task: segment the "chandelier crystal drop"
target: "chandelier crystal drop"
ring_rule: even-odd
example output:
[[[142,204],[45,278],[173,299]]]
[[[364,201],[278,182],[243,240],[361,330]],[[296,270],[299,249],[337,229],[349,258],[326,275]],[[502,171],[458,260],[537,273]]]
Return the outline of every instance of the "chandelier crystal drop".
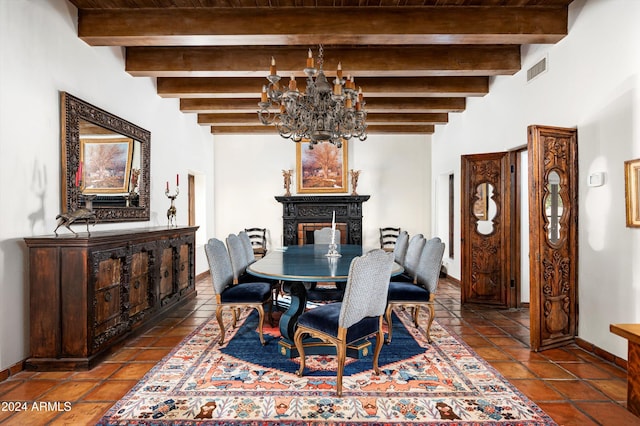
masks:
[[[298,91],[295,76],[291,75],[288,86],[283,89],[280,84],[282,78],[277,74],[275,58],[271,59],[270,73],[267,77],[268,83],[263,86],[259,107],[258,116],[262,124],[275,126],[281,137],[291,139],[295,142],[309,141],[311,150],[318,142],[329,142],[340,148],[343,140],[354,138],[365,140],[367,136],[366,113],[362,90],[356,90],[353,77],[343,78],[341,64],[338,65],[336,78],[330,83],[323,69],[323,46],[320,44],[317,64],[318,68],[314,68],[314,60],[311,49],[309,49],[306,68],[303,70],[306,76],[306,87],[304,93]]]

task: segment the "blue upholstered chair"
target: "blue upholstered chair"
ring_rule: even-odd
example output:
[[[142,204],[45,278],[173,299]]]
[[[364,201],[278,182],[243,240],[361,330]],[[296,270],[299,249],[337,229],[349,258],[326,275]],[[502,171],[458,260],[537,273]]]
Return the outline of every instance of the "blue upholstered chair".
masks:
[[[263,282],[258,282],[239,284],[234,284],[233,273],[229,252],[222,241],[212,237],[205,246],[205,252],[209,265],[217,307],[216,308],[216,317],[221,330],[219,345],[224,344],[225,330],[222,318],[222,312],[225,307],[231,307],[233,314],[233,323],[231,327],[235,327],[237,318],[237,309],[244,307],[256,308],[259,315],[259,324],[258,328],[261,344],[265,344],[263,334],[264,312],[263,304],[271,304],[271,283]]]
[[[323,305],[306,311],[298,318],[294,341],[300,356],[300,367],[297,374],[302,377],[305,366],[305,357],[302,339],[307,335],[335,345],[338,363],[336,388],[338,397],[342,395],[342,379],[346,355],[346,348],[348,344],[376,334],[376,343],[373,359],[374,373],[379,374],[378,360],[383,341],[382,321],[386,306],[386,299],[393,262],[393,255],[378,248],[352,260],[342,301]]]
[[[396,240],[393,252],[394,254],[394,261],[400,265],[404,265],[405,258],[408,246],[409,240],[409,236],[407,231],[401,231]]]
[[[332,230],[329,226],[321,229],[314,230],[314,244],[330,244],[332,239]],[[336,229],[335,232],[335,243],[340,245],[340,236],[341,238],[340,230]]]
[[[402,263],[404,270],[402,274],[392,280],[394,281],[415,282],[416,272],[424,246],[426,241],[423,234],[415,234],[409,241],[404,259],[404,263]]]
[[[237,234],[229,234],[226,240],[226,242],[232,266],[233,276],[234,283],[241,283],[257,281],[265,281],[263,280],[257,279],[246,272],[246,268],[251,262],[248,255],[245,244],[243,244],[242,239]],[[251,255],[251,260],[254,260],[253,255]]]
[[[409,307],[413,308],[412,316],[415,326],[418,327],[418,317],[420,306],[426,306],[429,310],[429,321],[426,328],[427,340],[431,344],[430,329],[435,315],[434,305],[443,254],[445,246],[437,236],[425,242],[416,272],[416,278],[415,283],[407,282],[391,282],[389,285],[386,311],[385,315],[388,326],[388,334],[387,343],[391,343],[392,333],[392,328],[391,315],[393,307],[398,306]]]

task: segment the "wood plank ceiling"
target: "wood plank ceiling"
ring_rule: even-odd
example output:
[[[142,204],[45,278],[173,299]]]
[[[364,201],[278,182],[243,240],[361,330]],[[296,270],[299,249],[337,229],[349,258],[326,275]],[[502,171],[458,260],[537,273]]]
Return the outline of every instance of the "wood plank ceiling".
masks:
[[[384,133],[433,133],[436,126],[448,123],[449,115],[464,111],[467,97],[482,96],[488,93],[490,76],[512,75],[521,69],[520,46],[524,44],[556,43],[567,34],[568,6],[571,0],[91,0],[68,0],[78,8],[78,36],[91,46],[123,46],[126,50],[126,71],[133,76],[156,77],[158,95],[169,98],[180,98],[181,111],[198,114],[198,123],[211,127],[211,133],[275,133],[274,127],[259,124],[256,107],[273,56],[276,60],[279,75],[288,77],[294,73],[301,83],[309,47],[317,56],[318,44],[324,47],[324,69],[329,77],[334,77],[338,62],[342,63],[344,74],[353,76],[365,95],[369,134]]]

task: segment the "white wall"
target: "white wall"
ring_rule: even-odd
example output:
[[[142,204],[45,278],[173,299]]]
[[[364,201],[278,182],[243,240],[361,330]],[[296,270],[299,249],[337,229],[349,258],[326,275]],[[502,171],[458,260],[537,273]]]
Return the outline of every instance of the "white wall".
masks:
[[[449,124],[435,133],[433,148],[433,176],[455,170],[456,188],[460,188],[460,155],[508,150],[527,143],[527,125],[536,124],[578,128],[579,176],[579,337],[623,358],[627,357],[627,344],[625,340],[609,333],[609,324],[639,322],[640,315],[640,229],[625,228],[625,213],[623,161],[640,157],[639,109],[640,35],[640,2],[633,0],[576,0],[571,4],[569,35],[554,46],[533,46],[523,49],[522,71],[511,77],[493,78],[488,96],[469,100],[465,113],[451,114]],[[548,54],[549,71],[526,84],[526,69]],[[450,265],[448,274],[460,278],[460,231],[456,228],[455,262]],[[605,171],[607,183],[600,187],[587,187],[586,180],[589,173]],[[456,193],[455,223],[460,223],[460,199]]]
[[[363,245],[367,248],[379,247],[379,228],[385,226],[400,226],[411,234],[422,233],[429,237],[431,230],[430,137],[422,135],[370,135],[366,141],[351,141],[348,146],[348,169],[361,170],[357,190],[358,194],[372,196],[363,206]],[[278,247],[282,242],[282,205],[273,198],[285,193],[282,169],[293,169],[291,194],[296,195],[295,177],[296,144],[275,134],[271,135],[215,135],[215,202],[217,207],[215,221],[215,237],[223,239],[230,233],[235,233],[249,226],[266,227],[269,231],[269,247]]]
[[[76,9],[65,0],[0,1],[0,198],[2,209],[0,224],[0,358],[0,371],[29,356],[29,292],[27,255],[23,237],[52,233],[60,207],[60,122],[59,91],[65,91],[151,131],[151,221],[96,226],[95,230],[165,225],[169,203],[164,194],[165,181],[175,182],[175,174],[179,173],[185,189],[176,201],[179,226],[187,223],[186,185],[188,172],[197,173],[209,189],[198,200],[213,212],[213,147],[208,128],[197,125],[195,115],[181,114],[177,100],[160,98],[157,94],[154,79],[132,77],[124,71],[123,49],[118,48],[90,47],[77,37]],[[199,271],[206,270],[206,262],[200,249],[196,263]],[[214,224],[210,215],[199,220],[212,232]],[[43,211],[42,218],[32,224],[28,216]]]

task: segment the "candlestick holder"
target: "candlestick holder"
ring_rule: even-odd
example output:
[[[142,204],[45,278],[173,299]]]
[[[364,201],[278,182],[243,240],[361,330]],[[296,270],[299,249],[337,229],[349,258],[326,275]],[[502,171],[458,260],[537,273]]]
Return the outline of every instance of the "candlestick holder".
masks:
[[[176,219],[176,215],[177,211],[174,202],[177,197],[178,197],[179,193],[179,188],[180,187],[176,186],[176,190],[174,194],[170,194],[170,190],[169,191],[168,185],[164,194],[170,199],[170,206],[167,212],[168,226],[172,226],[177,227]]]
[[[332,241],[328,246],[328,251],[326,255],[324,256],[331,258],[337,258],[341,257],[341,255],[338,250],[338,246],[335,242],[335,241],[332,237]]]

